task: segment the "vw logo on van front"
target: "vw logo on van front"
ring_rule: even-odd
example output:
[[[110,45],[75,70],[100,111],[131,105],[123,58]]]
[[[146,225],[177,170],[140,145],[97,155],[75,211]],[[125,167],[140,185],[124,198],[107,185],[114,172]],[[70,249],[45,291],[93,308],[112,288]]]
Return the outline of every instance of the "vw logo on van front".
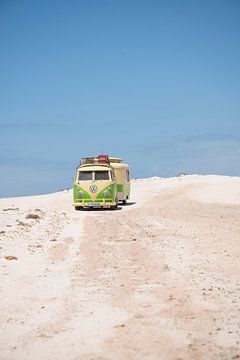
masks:
[[[93,193],[95,193],[97,190],[97,186],[95,185],[91,185],[89,188],[89,190]]]

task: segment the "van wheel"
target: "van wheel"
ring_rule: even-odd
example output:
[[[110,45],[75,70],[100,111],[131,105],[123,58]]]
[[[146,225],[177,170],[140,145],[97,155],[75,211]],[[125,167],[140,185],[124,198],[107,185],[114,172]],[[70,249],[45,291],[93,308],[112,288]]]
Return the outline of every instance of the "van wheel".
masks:
[[[125,200],[122,200],[122,204],[124,204],[124,206],[127,202],[127,199],[123,199]]]
[[[75,210],[81,210],[81,207],[79,206],[75,206]]]
[[[110,207],[111,210],[116,210],[118,207],[118,202],[116,199],[116,205]]]

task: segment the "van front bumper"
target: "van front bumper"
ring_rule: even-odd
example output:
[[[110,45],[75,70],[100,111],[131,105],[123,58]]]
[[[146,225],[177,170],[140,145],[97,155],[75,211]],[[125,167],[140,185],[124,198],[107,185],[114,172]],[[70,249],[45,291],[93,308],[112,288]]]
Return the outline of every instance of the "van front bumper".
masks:
[[[73,206],[77,207],[88,208],[93,208],[110,207],[115,206],[118,204],[114,201],[106,199],[101,199],[100,201],[84,200],[84,199],[73,203]]]

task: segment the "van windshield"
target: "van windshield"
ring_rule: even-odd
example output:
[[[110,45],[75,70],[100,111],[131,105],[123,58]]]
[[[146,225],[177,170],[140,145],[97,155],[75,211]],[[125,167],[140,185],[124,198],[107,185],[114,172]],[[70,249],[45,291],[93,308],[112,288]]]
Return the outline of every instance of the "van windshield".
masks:
[[[80,181],[84,181],[93,180],[93,172],[91,171],[79,171],[78,176],[78,180]]]
[[[95,174],[95,180],[109,180],[109,172],[107,171],[96,171]]]

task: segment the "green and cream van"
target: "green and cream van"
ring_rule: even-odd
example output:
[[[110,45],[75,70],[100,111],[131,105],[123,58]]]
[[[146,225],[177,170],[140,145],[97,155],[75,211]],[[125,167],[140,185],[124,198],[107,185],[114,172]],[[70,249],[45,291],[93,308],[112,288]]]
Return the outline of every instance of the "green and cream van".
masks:
[[[82,208],[100,207],[107,208],[116,208],[119,202],[126,203],[130,196],[130,177],[129,166],[123,163],[122,159],[118,158],[108,157],[108,155],[99,155],[98,157],[82,158],[78,167],[77,168],[73,186],[73,197],[74,201],[73,204],[76,210],[80,210]]]

